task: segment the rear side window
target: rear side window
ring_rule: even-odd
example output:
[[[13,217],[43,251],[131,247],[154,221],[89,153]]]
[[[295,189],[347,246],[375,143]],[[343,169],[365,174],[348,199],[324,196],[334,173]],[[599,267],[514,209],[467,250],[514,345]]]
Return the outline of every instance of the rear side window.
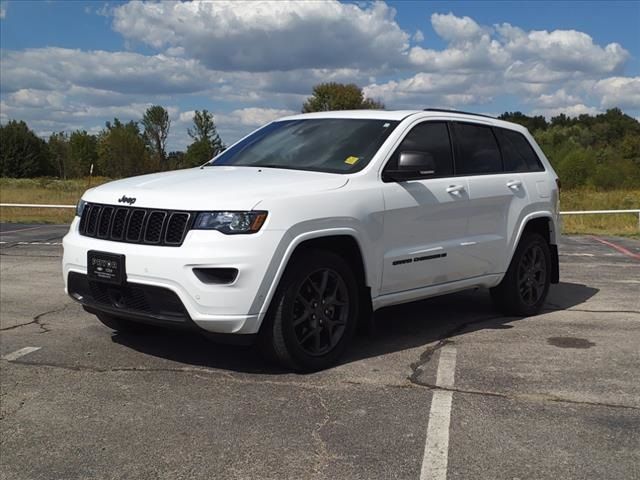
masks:
[[[397,168],[398,160],[400,153],[404,151],[415,151],[429,153],[434,159],[436,166],[435,176],[444,176],[453,174],[453,164],[450,140],[447,126],[445,122],[425,122],[414,127],[405,137],[400,145],[394,153],[387,165],[386,169],[393,170]]]
[[[499,173],[503,172],[501,153],[493,133],[491,127],[481,125],[461,123],[453,123],[454,128],[456,147],[456,174],[466,175],[481,174]]]
[[[495,128],[494,130],[499,141],[503,156],[505,171],[510,172],[541,171],[543,167],[538,157],[528,141],[521,133],[503,128]]]

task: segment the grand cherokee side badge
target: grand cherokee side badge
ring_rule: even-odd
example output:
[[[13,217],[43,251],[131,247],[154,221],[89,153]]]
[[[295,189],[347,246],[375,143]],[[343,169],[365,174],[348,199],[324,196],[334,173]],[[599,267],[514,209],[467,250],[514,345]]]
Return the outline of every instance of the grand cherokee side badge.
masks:
[[[118,199],[118,202],[121,203],[126,203],[130,205],[132,205],[136,202],[136,198],[128,197],[124,195],[122,197]]]

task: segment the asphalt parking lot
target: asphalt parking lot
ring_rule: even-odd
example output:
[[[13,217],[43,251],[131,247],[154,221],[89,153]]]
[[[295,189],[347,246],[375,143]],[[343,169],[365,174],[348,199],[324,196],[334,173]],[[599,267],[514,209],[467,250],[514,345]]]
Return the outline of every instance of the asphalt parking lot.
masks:
[[[206,479],[640,479],[640,241],[614,238],[565,237],[560,247],[561,283],[552,288],[544,313],[528,319],[501,317],[493,311],[486,291],[471,291],[378,311],[374,333],[358,338],[346,359],[336,368],[309,375],[291,374],[265,365],[253,348],[217,345],[197,336],[160,331],[143,337],[114,334],[64,295],[60,268],[62,227],[0,225],[0,357],[0,479],[108,479],[113,478]]]

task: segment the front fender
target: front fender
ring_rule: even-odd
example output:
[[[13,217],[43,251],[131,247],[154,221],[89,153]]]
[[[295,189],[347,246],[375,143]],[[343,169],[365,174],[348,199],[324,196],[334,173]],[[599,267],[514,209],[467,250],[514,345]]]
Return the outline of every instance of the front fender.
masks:
[[[251,309],[252,312],[259,312],[260,318],[258,322],[262,322],[279,283],[290,260],[297,247],[306,241],[329,236],[350,236],[356,241],[362,256],[365,278],[368,286],[379,285],[378,270],[375,266],[374,253],[368,246],[365,235],[357,225],[358,221],[348,218],[341,218],[340,226],[336,226],[337,218],[308,221],[298,224],[287,231],[283,236],[273,255]]]

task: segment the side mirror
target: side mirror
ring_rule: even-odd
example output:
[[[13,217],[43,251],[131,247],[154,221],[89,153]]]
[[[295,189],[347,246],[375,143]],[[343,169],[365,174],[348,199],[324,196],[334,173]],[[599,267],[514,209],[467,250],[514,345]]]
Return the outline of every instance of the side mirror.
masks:
[[[398,181],[402,181],[427,177],[435,174],[436,170],[435,162],[432,155],[428,152],[410,151],[404,151],[400,153],[398,161],[397,169],[384,172],[384,180]]]

